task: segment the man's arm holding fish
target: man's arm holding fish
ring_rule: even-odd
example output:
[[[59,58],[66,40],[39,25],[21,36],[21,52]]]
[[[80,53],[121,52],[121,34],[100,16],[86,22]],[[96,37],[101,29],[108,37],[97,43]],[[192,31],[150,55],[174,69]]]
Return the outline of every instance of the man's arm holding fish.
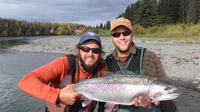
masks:
[[[59,101],[61,101],[61,102],[69,105],[73,105],[76,101],[78,98],[79,100],[79,94],[73,91],[72,88],[72,86],[75,84],[72,84],[68,85],[62,89],[60,91],[59,97]]]
[[[75,102],[79,95],[75,92],[72,91],[72,84],[68,85],[65,87],[61,89],[59,88],[54,88],[58,86],[58,80],[54,81],[54,83],[53,87],[49,86],[48,83],[53,82],[53,80],[58,79],[63,80],[64,75],[65,75],[69,68],[66,63],[68,63],[65,56],[62,57],[58,58],[53,61],[52,62],[41,67],[40,67],[32,72],[29,73],[21,79],[18,85],[18,88],[22,90],[28,94],[32,96],[37,98],[42,99],[53,104],[55,104],[59,101],[60,101],[66,104],[71,105]]]
[[[149,62],[147,61],[149,58],[148,54],[150,54],[155,55],[151,57],[154,57],[150,59],[153,60],[155,60],[151,62],[154,62],[155,68],[154,72],[155,70],[155,72],[153,76],[154,77],[165,79],[169,79],[168,78],[163,67],[159,58],[155,53],[150,51],[151,50],[146,50],[146,52],[152,52],[150,53],[145,53],[144,56],[144,63],[145,63]],[[134,103],[136,107],[140,107],[141,106],[147,108],[151,108],[152,106],[151,102],[145,101],[145,98],[142,96],[140,96],[134,99]],[[144,71],[144,75],[150,75],[148,74],[149,70],[148,69],[150,65],[144,64],[145,65],[147,69]],[[160,105],[160,102],[154,102],[155,105],[158,106]]]
[[[151,57],[154,57],[150,59],[154,61],[152,61],[155,66],[153,71],[155,71],[154,75],[152,76],[155,77],[160,78],[166,80],[168,80],[168,77],[164,69],[160,59],[155,53],[149,50],[146,50],[147,53],[144,54],[144,61],[146,61],[142,63],[149,63],[148,61],[149,55],[148,57],[149,52],[151,52],[150,55],[151,54],[155,55]],[[169,100],[166,101],[156,102],[153,103],[157,106],[160,106],[162,111],[163,112],[171,110],[169,111],[171,112],[176,112],[176,106],[174,102],[175,101]],[[152,106],[153,105],[149,102],[141,102],[144,98],[143,96],[139,96],[139,97],[134,99],[134,103],[136,107],[140,107],[141,106],[147,108],[151,108]],[[146,68],[148,69],[144,70],[144,75],[148,75],[149,74],[148,72],[152,70],[148,70],[149,66],[150,68],[151,66],[152,65],[144,64],[145,68]],[[167,108],[169,109],[166,109]]]

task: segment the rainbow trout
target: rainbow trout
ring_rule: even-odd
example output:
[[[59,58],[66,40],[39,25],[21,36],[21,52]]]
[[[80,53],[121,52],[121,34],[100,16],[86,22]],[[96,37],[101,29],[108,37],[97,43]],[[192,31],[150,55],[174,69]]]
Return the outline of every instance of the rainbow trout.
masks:
[[[133,100],[135,97],[142,96],[148,97],[148,101],[153,102],[167,100],[172,100],[178,97],[179,95],[180,94],[175,92],[178,88],[173,84],[168,81],[142,75],[131,75],[111,74],[113,75],[106,76],[99,78],[95,78],[87,80],[80,81],[80,82],[73,86],[73,91],[74,91],[87,98],[91,100],[106,102],[111,104],[132,105],[133,105]]]

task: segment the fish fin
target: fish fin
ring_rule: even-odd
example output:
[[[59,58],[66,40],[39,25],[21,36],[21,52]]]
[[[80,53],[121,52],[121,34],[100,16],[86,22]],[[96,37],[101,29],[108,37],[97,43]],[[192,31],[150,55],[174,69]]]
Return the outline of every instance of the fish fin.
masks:
[[[113,111],[117,111],[119,107],[120,106],[115,104],[113,108]]]
[[[81,99],[82,103],[82,107],[86,107],[88,105],[93,101],[91,100],[86,97],[81,95],[80,101]]]
[[[118,109],[118,105],[110,103],[106,103],[105,106],[105,112],[111,112],[112,110],[115,111]]]
[[[90,80],[88,79],[80,79],[79,83],[80,82],[87,80]]]
[[[114,75],[114,73],[110,72],[104,72],[104,75],[101,77],[105,77]]]
[[[97,104],[96,103],[95,101],[91,101],[82,111],[83,112],[89,112],[91,107],[95,105],[93,104]]]

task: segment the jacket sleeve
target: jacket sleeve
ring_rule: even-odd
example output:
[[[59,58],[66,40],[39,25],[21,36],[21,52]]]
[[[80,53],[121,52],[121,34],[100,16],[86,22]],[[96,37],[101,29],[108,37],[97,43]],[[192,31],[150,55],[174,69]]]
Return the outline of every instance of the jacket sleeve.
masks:
[[[61,89],[57,88],[60,83],[63,79],[65,75],[69,69],[68,61],[66,57],[63,56],[54,60],[48,64],[42,66],[31,72],[27,74],[20,80],[17,87],[26,93],[32,96],[46,101],[51,103],[56,104],[60,91],[60,90]],[[53,85],[51,88],[49,85],[48,85],[49,83]]]
[[[155,54],[155,59],[154,63],[155,61],[156,72],[155,73],[156,77],[163,78],[164,79],[168,79],[168,76],[167,76],[162,64],[162,63],[159,57]]]
[[[177,108],[175,102],[171,100],[166,100],[168,101],[161,101],[160,104],[161,112],[177,112]]]
[[[147,50],[146,55],[146,61],[147,59],[146,63],[147,63],[146,65],[148,66],[147,69],[148,72],[145,73],[148,73],[149,71],[153,73],[155,77],[163,78],[164,79],[168,79],[168,78],[162,65],[160,58],[153,52],[149,50]],[[172,100],[168,100],[164,101],[160,101],[160,107],[162,112],[177,112],[177,110],[175,102]]]
[[[155,53],[147,49],[144,54],[143,65],[143,71],[144,75],[149,75],[160,78],[166,79],[168,78],[166,74],[160,59]]]

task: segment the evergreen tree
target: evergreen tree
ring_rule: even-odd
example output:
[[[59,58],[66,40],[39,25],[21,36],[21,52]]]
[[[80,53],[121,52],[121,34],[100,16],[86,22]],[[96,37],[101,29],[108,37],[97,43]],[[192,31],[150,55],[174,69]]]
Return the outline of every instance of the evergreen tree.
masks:
[[[158,11],[161,18],[163,22],[163,24],[173,24],[177,23],[179,19],[179,15],[178,14],[179,10],[180,0],[159,0],[158,7]]]
[[[159,14],[158,13],[156,8],[158,8],[154,5],[153,0],[142,0],[144,1],[140,2],[140,6],[138,10],[136,18],[137,22],[135,23],[138,23],[144,27],[148,27],[160,24]]]
[[[182,23],[186,23],[186,14],[187,16],[186,12],[186,8],[188,3],[187,4],[187,0],[180,0],[180,1],[179,5],[180,3],[179,8],[179,12],[178,13],[179,17],[179,21]]]
[[[200,7],[199,9],[200,5],[200,0],[197,0],[197,22],[200,22]]]
[[[101,23],[99,27],[101,29],[103,29],[103,24]]]
[[[126,9],[124,15],[123,13],[123,17],[124,17],[130,20],[132,19],[131,16],[132,18],[131,6],[128,6]]]
[[[111,24],[110,21],[107,21],[105,27],[107,28],[105,29],[110,29]]]
[[[189,0],[188,3],[187,12],[186,23],[188,24],[192,24],[196,23],[198,18],[197,11],[198,9],[197,4],[197,0]]]
[[[139,24],[139,22],[140,18],[139,20],[140,16],[139,14],[140,2],[138,1],[134,4],[133,4],[131,8],[133,13],[133,19],[132,17],[131,21],[133,25],[135,24]]]

